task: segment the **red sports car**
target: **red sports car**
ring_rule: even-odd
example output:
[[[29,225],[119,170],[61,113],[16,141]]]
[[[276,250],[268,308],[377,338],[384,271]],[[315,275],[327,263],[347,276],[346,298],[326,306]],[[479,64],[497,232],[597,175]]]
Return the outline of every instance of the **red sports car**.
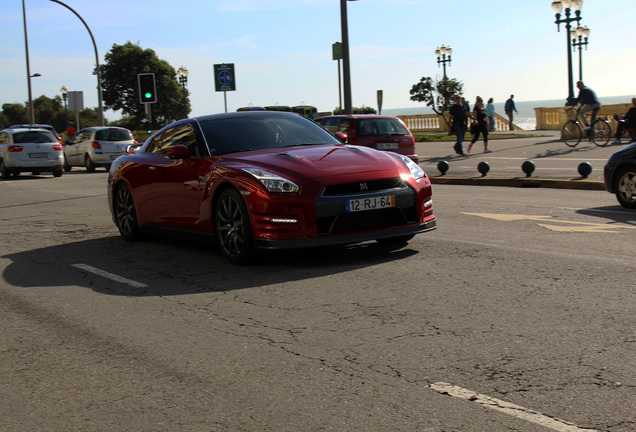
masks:
[[[344,144],[316,123],[294,113],[260,111],[219,114],[181,120],[162,129],[151,136],[137,153],[119,157],[112,163],[108,183],[108,199],[114,222],[125,240],[137,240],[148,229],[173,230],[200,235],[209,234],[214,236],[223,255],[235,265],[251,261],[258,249],[275,249],[358,243],[371,240],[403,244],[417,234],[435,229],[430,180],[420,167],[405,155]]]

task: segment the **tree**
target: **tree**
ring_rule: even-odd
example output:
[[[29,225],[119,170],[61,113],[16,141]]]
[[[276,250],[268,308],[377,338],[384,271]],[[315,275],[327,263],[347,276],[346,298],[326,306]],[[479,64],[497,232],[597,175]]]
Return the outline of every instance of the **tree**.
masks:
[[[374,108],[370,107],[363,106],[361,107],[352,107],[352,113],[355,114],[376,114],[376,110]],[[336,107],[333,112],[334,115],[337,115],[342,114],[342,110],[338,107]]]
[[[175,69],[167,62],[158,58],[155,52],[150,49],[142,49],[138,44],[134,44],[129,41],[123,45],[114,44],[110,51],[105,54],[105,63],[100,66],[104,103],[106,109],[121,110],[124,115],[135,118],[136,129],[147,127],[145,109],[139,98],[138,73],[155,73],[157,103],[151,104],[152,121],[154,126],[162,126],[183,117],[183,88],[177,81]],[[190,105],[186,90],[186,102],[189,113]]]
[[[436,114],[441,115],[446,119],[443,113],[448,110],[452,104],[454,95],[463,94],[463,83],[455,79],[451,79],[444,77],[440,80],[435,81],[429,77],[422,77],[418,83],[412,86],[410,99],[419,102],[424,102],[433,109]]]

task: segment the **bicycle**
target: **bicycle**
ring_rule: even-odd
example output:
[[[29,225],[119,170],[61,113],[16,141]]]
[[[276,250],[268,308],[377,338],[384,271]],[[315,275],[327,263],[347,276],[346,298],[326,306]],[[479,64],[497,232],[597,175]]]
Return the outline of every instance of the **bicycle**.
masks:
[[[603,147],[608,144],[612,136],[612,131],[610,123],[603,118],[597,117],[591,127],[587,130],[585,130],[579,119],[579,109],[576,109],[574,118],[571,118],[563,125],[561,133],[561,138],[568,147],[576,147],[580,142],[584,135],[584,131],[588,132],[587,136],[589,140],[599,147]],[[570,112],[574,110],[569,109],[568,112],[568,117],[571,117]]]

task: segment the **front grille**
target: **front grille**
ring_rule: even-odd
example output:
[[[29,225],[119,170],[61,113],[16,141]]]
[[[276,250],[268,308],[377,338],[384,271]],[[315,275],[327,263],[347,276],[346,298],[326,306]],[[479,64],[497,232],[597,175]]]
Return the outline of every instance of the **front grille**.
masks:
[[[365,182],[361,182],[342,184],[327,186],[324,190],[322,195],[326,197],[331,196],[338,196],[356,194],[362,194],[371,192],[375,192],[399,188],[405,188],[407,187],[401,178],[387,178],[389,179],[384,179]]]
[[[392,178],[361,183],[353,183],[327,186],[316,204],[317,218],[316,222],[318,235],[326,235],[343,234],[390,228],[416,223],[418,219],[416,192],[399,178]],[[395,207],[355,212],[345,212],[345,202],[350,199],[356,199],[375,196],[390,195],[395,195]]]

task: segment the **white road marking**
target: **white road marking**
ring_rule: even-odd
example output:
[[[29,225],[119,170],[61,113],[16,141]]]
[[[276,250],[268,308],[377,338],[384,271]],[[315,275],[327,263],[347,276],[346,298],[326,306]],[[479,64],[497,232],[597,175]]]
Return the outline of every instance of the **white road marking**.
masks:
[[[440,393],[477,403],[483,406],[545,427],[560,432],[598,432],[597,430],[581,428],[569,422],[562,420],[546,416],[538,412],[491,397],[473,392],[469,390],[443,382],[439,382],[430,385],[430,388]]]
[[[111,280],[137,288],[143,288],[148,287],[148,285],[125,278],[102,270],[85,264],[78,263],[71,266],[78,268],[87,272],[95,274]]]

